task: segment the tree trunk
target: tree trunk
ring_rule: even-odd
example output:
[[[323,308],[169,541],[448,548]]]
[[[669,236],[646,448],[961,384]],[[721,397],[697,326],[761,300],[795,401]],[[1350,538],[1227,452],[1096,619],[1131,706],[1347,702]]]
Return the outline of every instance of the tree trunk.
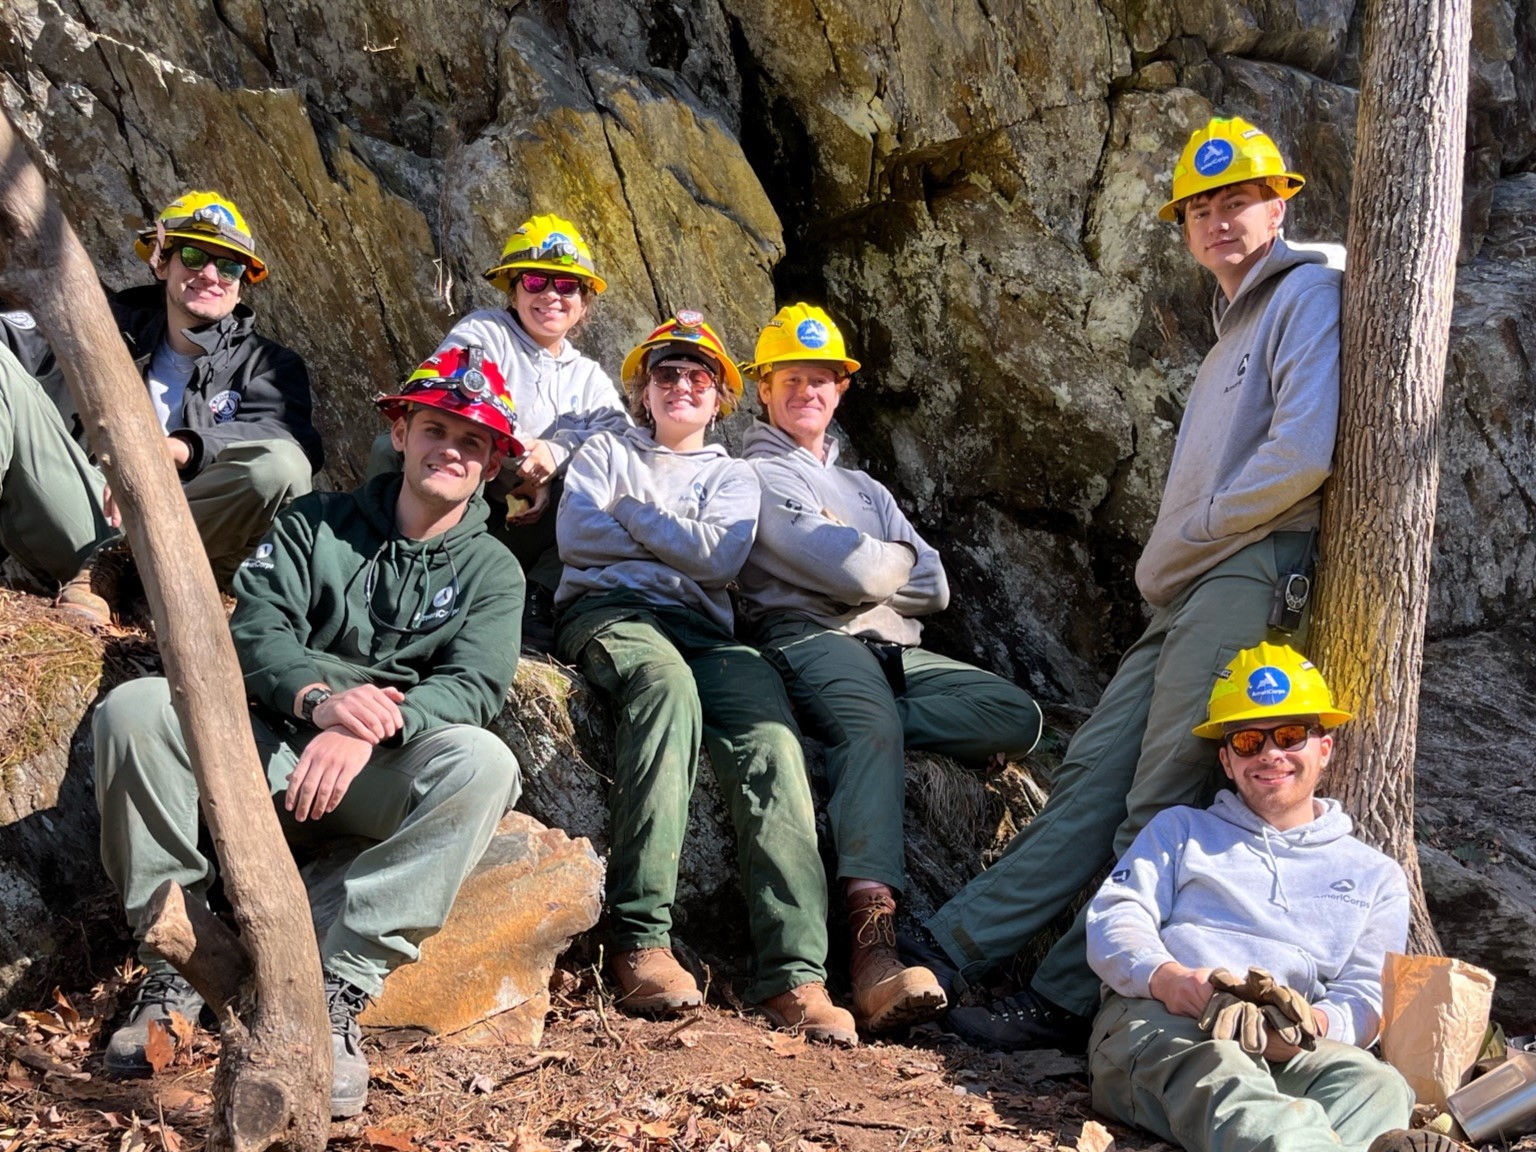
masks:
[[[320,1152],[328,1135],[331,1048],[317,949],[302,885],[281,833],[251,734],[242,680],[222,605],[145,387],[130,359],[89,260],[6,116],[0,118],[0,288],[30,309],[50,342],[121,508],[133,553],[151,604],[174,706],[191,754],[206,819],[250,960],[252,977],[233,1002],[218,1005],[224,1045],[215,1086],[217,1101],[210,1147],[248,1152],[274,1147],[295,1152]]]
[[[1356,716],[1340,730],[1329,785],[1353,817],[1361,837],[1397,858],[1408,874],[1413,902],[1411,948],[1426,953],[1440,950],[1423,898],[1414,838],[1413,780],[1419,683],[1438,480],[1439,426],[1461,204],[1471,0],[1368,0],[1357,153],[1350,207],[1344,299],[1339,436],[1322,524],[1323,567],[1313,634],[1317,659],[1339,702]]]

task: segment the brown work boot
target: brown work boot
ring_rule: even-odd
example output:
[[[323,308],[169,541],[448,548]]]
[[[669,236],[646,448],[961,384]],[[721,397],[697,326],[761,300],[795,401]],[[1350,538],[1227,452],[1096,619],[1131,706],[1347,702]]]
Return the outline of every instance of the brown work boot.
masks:
[[[852,940],[850,967],[855,1016],[867,1031],[878,1032],[935,1019],[944,1013],[948,1002],[940,981],[925,967],[903,965],[897,953],[894,929],[896,902],[890,889],[883,886],[858,890],[847,897]]]
[[[610,966],[621,991],[615,1002],[625,1011],[653,1015],[665,1015],[700,1006],[703,998],[693,977],[677,961],[669,948],[652,947],[621,952],[614,955]]]
[[[62,585],[56,599],[56,607],[75,613],[98,625],[111,626],[121,578],[128,554],[125,548],[116,544],[109,544],[97,549],[84,563],[77,574]]]
[[[801,1033],[810,1039],[846,1046],[855,1046],[858,1042],[854,1020],[851,1014],[832,1003],[823,983],[816,981],[798,986],[762,1002],[758,1007],[776,1027]]]

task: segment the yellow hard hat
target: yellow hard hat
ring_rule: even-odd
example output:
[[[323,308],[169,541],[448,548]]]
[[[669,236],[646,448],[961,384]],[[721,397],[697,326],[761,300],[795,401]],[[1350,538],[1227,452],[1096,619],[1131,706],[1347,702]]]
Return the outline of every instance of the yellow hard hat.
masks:
[[[1268,135],[1242,118],[1215,117],[1191,135],[1174,170],[1171,199],[1158,211],[1159,218],[1171,222],[1179,220],[1177,206],[1188,198],[1223,186],[1254,181],[1265,183],[1282,199],[1289,199],[1305,185],[1304,177],[1288,170],[1281,153]]]
[[[498,263],[484,272],[484,278],[501,291],[510,293],[513,286],[513,273],[519,270],[537,270],[575,275],[587,281],[594,293],[603,293],[607,283],[596,274],[591,250],[574,224],[564,218],[551,214],[541,214],[526,220],[506,241]]]
[[[700,312],[692,309],[681,309],[671,318],[656,328],[625,357],[621,369],[621,379],[626,389],[632,392],[642,383],[641,378],[652,363],[661,361],[668,350],[684,353],[702,353],[716,365],[717,376],[726,384],[720,398],[722,416],[729,416],[736,408],[743,393],[743,377],[719,337]],[[647,354],[659,349],[656,355]]]
[[[844,338],[838,326],[823,308],[801,302],[783,307],[761,331],[756,345],[754,361],[746,366],[746,373],[756,379],[761,379],[778,364],[789,362],[823,362],[839,364],[844,374],[852,374],[860,368],[859,362],[848,357]]]
[[[1351,714],[1334,707],[1332,695],[1320,672],[1310,661],[1288,646],[1263,643],[1240,652],[1216,678],[1209,701],[1207,721],[1193,729],[1194,736],[1220,739],[1227,724],[1257,719],[1316,716],[1325,729],[1351,719]]]
[[[158,215],[154,225],[139,232],[135,242],[135,252],[146,262],[153,264],[157,250],[172,239],[212,242],[239,253],[248,262],[244,280],[252,285],[267,277],[267,265],[255,254],[252,235],[241,213],[232,201],[215,192],[193,190],[175,199]]]

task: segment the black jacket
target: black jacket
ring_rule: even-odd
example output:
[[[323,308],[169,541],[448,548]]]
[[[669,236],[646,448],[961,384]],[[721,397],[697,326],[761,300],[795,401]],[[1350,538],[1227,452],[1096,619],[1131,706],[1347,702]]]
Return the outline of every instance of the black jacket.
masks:
[[[298,444],[317,472],[325,463],[321,439],[311,423],[311,389],[306,367],[300,355],[253,332],[254,312],[242,302],[222,321],[185,332],[202,349],[182,402],[183,427],[173,433],[189,442],[191,457],[180,475],[188,480],[216,459],[226,446],[237,441],[286,438]],[[0,314],[0,334],[25,369],[38,380],[59,409],[74,438],[90,451],[83,427],[54,355],[28,312],[4,312]],[[141,376],[147,375],[153,355],[166,335],[167,315],[163,285],[158,282],[107,295],[117,323]]]

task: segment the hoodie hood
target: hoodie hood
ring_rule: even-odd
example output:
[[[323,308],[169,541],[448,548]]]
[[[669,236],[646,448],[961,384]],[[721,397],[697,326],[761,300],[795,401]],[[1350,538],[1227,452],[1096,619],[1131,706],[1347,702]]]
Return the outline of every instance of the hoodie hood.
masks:
[[[1312,821],[1292,829],[1282,831],[1273,827],[1252,811],[1235,791],[1224,789],[1218,793],[1210,809],[1210,813],[1251,834],[1272,837],[1298,846],[1325,844],[1352,834],[1352,820],[1343,810],[1339,800],[1314,796],[1314,810],[1317,814]]]
[[[696,449],[688,450],[679,450],[666,448],[658,443],[652,429],[636,426],[624,430],[622,437],[636,451],[647,453],[662,453],[678,457],[693,459],[703,462],[716,458],[726,458],[729,454],[724,446],[716,443],[707,443]]]
[[[1222,334],[1222,327],[1227,318],[1244,306],[1252,298],[1258,295],[1261,286],[1296,266],[1309,264],[1328,265],[1328,256],[1323,252],[1293,248],[1278,234],[1269,251],[1245,278],[1235,296],[1229,301],[1219,286],[1214,290],[1212,305],[1212,319],[1219,339]]]
[[[836,465],[840,452],[839,440],[829,434],[826,438],[826,459],[821,460],[793,439],[790,435],[776,427],[764,417],[758,417],[744,433],[742,454],[743,458],[749,460],[768,457],[781,457],[787,454],[799,453],[818,467],[830,468]]]

